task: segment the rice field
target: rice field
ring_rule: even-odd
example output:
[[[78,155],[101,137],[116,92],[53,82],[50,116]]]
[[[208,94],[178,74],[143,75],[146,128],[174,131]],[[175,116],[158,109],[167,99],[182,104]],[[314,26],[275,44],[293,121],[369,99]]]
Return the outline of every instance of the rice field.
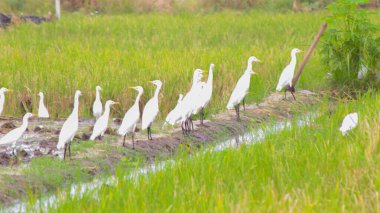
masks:
[[[153,94],[154,86],[147,82],[156,79],[162,80],[164,84],[160,100],[161,119],[175,105],[179,93],[185,93],[190,89],[193,71],[197,68],[208,70],[210,64],[215,63],[214,98],[210,106],[212,114],[225,108],[227,101],[239,76],[243,73],[249,56],[254,55],[263,61],[261,64],[254,64],[253,69],[258,75],[252,78],[250,92],[246,100],[250,103],[258,101],[274,90],[277,79],[285,65],[290,61],[290,51],[294,46],[306,51],[322,23],[324,13],[285,13],[281,14],[254,11],[250,12],[227,12],[202,15],[181,14],[177,15],[154,14],[114,16],[94,16],[70,15],[60,21],[40,25],[26,24],[11,28],[0,33],[0,71],[1,86],[13,89],[14,93],[7,94],[4,115],[20,116],[24,111],[24,107],[20,104],[20,100],[31,101],[28,110],[37,112],[38,91],[45,91],[47,106],[53,117],[65,117],[71,112],[75,90],[80,89],[83,94],[80,107],[80,117],[91,117],[91,106],[95,96],[95,85],[103,86],[102,100],[110,99],[121,102],[121,106],[113,111],[114,115],[121,117],[132,104],[136,94],[135,90],[127,89],[131,86],[142,85],[145,90],[142,100],[143,105]],[[299,88],[318,89],[323,88],[325,81],[316,81],[312,79],[323,79],[325,73],[321,69],[317,50],[306,67],[305,73],[300,80]]]
[[[318,115],[313,121],[304,126],[296,126],[297,120],[289,120],[294,125],[280,132],[266,132],[266,138],[259,143],[251,145],[244,145],[219,152],[206,152],[188,157],[186,152],[177,156],[173,162],[166,165],[164,169],[152,172],[133,179],[125,179],[124,175],[129,174],[122,167],[116,175],[118,184],[105,186],[95,194],[90,189],[83,197],[60,195],[56,208],[51,207],[49,211],[60,212],[74,212],[86,209],[86,211],[107,212],[111,211],[124,212],[242,212],[262,211],[285,212],[291,211],[302,212],[318,211],[325,212],[375,212],[379,209],[380,171],[379,161],[380,123],[379,107],[371,107],[380,103],[380,95],[369,92],[357,101],[347,103],[338,103],[336,107],[331,107],[326,99],[314,112]],[[359,126],[346,136],[342,136],[338,129],[345,115],[354,111],[359,113]]]

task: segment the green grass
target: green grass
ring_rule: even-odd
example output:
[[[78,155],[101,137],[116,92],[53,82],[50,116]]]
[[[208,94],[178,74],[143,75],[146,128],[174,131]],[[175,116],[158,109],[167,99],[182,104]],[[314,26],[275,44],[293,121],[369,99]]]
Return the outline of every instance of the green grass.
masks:
[[[190,158],[179,155],[174,164],[160,171],[143,176],[134,181],[121,178],[124,173],[121,169],[117,185],[102,188],[99,193],[99,201],[93,199],[93,193],[89,192],[82,198],[77,197],[71,198],[64,196],[60,199],[57,212],[79,211],[85,209],[90,212],[108,212],[112,211],[121,212],[234,212],[303,211],[338,212],[342,211],[357,212],[376,212],[379,204],[380,176],[379,164],[380,156],[379,149],[380,135],[379,108],[380,98],[379,94],[368,93],[357,101],[348,104],[341,102],[335,107],[328,106],[326,101],[317,111],[320,115],[311,124],[303,127],[293,127],[279,133],[270,134],[262,143],[249,146],[243,145],[236,149],[230,149],[220,152],[207,152],[203,155],[195,155]],[[339,127],[345,115],[354,111],[359,113],[359,123],[357,128],[344,137],[339,133]]]
[[[247,102],[258,101],[274,90],[281,71],[290,62],[290,51],[294,46],[306,51],[323,21],[324,13],[288,13],[278,14],[253,11],[251,12],[226,12],[203,15],[192,15],[188,14],[174,15],[156,14],[138,15],[85,17],[77,15],[67,15],[60,21],[41,25],[25,24],[13,27],[0,33],[0,77],[2,86],[14,89],[14,93],[6,94],[5,115],[20,115],[23,110],[19,102],[21,97],[31,96],[33,105],[33,112],[37,111],[38,91],[46,92],[47,106],[53,116],[57,114],[61,117],[66,117],[71,111],[74,92],[78,88],[84,93],[81,99],[80,116],[91,116],[91,107],[95,94],[95,86],[99,84],[103,87],[103,103],[107,98],[122,102],[121,108],[114,109],[115,116],[121,116],[133,103],[136,93],[130,86],[142,85],[145,90],[142,100],[144,104],[153,94],[154,86],[147,82],[159,78],[164,82],[160,103],[161,118],[175,105],[179,93],[186,93],[190,88],[193,71],[197,68],[208,70],[210,63],[215,63],[214,98],[210,105],[212,114],[224,108],[239,77],[243,72],[249,56],[254,55],[264,62],[260,64],[254,64],[253,69],[259,74],[253,77]],[[324,88],[325,82],[314,79],[323,79],[325,73],[321,70],[319,53],[315,51],[300,79],[298,87],[314,90]],[[299,61],[304,57],[300,54]]]

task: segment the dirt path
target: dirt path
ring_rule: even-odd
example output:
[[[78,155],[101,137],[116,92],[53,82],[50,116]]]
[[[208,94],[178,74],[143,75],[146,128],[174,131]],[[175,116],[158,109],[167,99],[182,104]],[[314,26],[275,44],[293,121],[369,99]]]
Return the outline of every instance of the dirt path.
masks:
[[[246,107],[246,111],[241,112],[241,122],[236,122],[234,111],[225,112],[217,115],[205,122],[206,127],[200,127],[197,120],[194,123],[195,130],[188,136],[184,137],[180,128],[161,130],[162,122],[153,127],[153,140],[148,141],[145,133],[137,132],[136,137],[135,150],[132,150],[132,144],[128,137],[126,148],[122,148],[122,138],[114,134],[119,124],[115,118],[111,125],[108,132],[103,141],[97,141],[94,146],[74,151],[72,158],[68,163],[75,161],[80,163],[84,170],[93,176],[100,173],[104,170],[104,163],[110,167],[113,172],[120,159],[125,157],[133,159],[133,156],[138,155],[148,160],[156,159],[158,157],[164,157],[173,154],[182,145],[188,146],[190,151],[207,144],[214,142],[223,138],[232,137],[240,134],[260,123],[270,119],[281,120],[291,117],[294,113],[313,105],[319,101],[319,95],[308,91],[300,91],[296,93],[297,101],[293,101],[293,99],[283,100],[283,94],[272,94],[258,105],[251,105]],[[52,156],[56,158],[63,153],[56,149],[60,127],[62,126],[63,120],[54,121],[50,120],[40,120],[36,119],[31,121],[28,131],[18,143],[17,157],[12,156],[12,148],[9,146],[0,146],[0,173],[5,174],[16,181],[7,182],[8,179],[0,178],[0,184],[4,184],[0,189],[0,202],[4,204],[10,203],[14,200],[25,194],[26,186],[31,185],[42,185],[45,183],[35,183],[24,175],[23,168],[34,158],[40,158],[46,156]],[[83,145],[90,142],[86,141],[91,131],[94,121],[86,119],[81,119],[76,142],[72,147]],[[0,117],[0,137],[13,128],[20,125],[21,121],[13,118]],[[13,187],[14,191],[10,193],[7,187]],[[60,186],[53,186],[51,190],[55,188]],[[102,158],[102,164],[98,161]],[[42,190],[46,192],[46,187]],[[72,174],[64,174],[69,176]]]

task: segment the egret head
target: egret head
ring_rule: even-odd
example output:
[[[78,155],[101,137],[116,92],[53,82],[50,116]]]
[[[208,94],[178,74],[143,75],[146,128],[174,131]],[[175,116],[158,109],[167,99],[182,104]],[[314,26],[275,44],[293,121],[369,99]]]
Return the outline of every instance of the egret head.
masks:
[[[215,65],[212,63],[210,65],[209,71],[213,71]]]
[[[131,88],[136,90],[136,92],[137,90],[139,94],[142,94],[143,92],[143,88],[140,86],[134,86],[136,87],[131,87]]]
[[[292,48],[291,54],[294,55],[303,51],[299,50],[301,49],[295,48],[293,50]]]
[[[150,81],[150,82],[158,87],[161,87],[162,86],[162,82],[159,80],[153,80],[155,81]]]
[[[10,92],[11,90],[4,87],[3,86],[0,90],[0,93]]]
[[[40,92],[37,94],[41,97],[43,97],[43,93],[41,92]]]
[[[111,100],[107,100],[105,105],[108,106],[114,105],[115,104],[120,104],[117,102],[115,102]]]
[[[81,91],[80,90],[76,90],[75,96],[78,97],[82,95]]]
[[[28,113],[25,114],[23,118],[24,119],[28,119],[34,116],[33,114],[28,112]]]
[[[100,86],[96,86],[96,91],[101,91],[102,90]]]
[[[250,56],[252,57],[249,57],[248,62],[248,64],[250,64],[254,62],[259,62],[261,61],[254,56]]]

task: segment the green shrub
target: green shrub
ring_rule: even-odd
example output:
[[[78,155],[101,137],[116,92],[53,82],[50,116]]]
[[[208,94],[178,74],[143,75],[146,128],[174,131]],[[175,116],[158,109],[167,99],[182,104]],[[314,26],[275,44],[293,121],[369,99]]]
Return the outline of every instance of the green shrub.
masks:
[[[324,36],[323,40],[322,57],[325,67],[331,74],[332,84],[341,91],[350,93],[365,90],[369,88],[379,86],[378,74],[376,74],[378,67],[378,58],[380,53],[378,47],[380,44],[379,39],[375,39],[375,33],[378,28],[374,24],[370,23],[367,15],[368,11],[359,8],[359,4],[366,3],[361,0],[339,0],[334,3],[329,5],[328,9],[331,13],[327,20],[329,25],[329,29]],[[362,79],[358,79],[358,75],[359,71],[362,67],[366,67],[367,73]]]

